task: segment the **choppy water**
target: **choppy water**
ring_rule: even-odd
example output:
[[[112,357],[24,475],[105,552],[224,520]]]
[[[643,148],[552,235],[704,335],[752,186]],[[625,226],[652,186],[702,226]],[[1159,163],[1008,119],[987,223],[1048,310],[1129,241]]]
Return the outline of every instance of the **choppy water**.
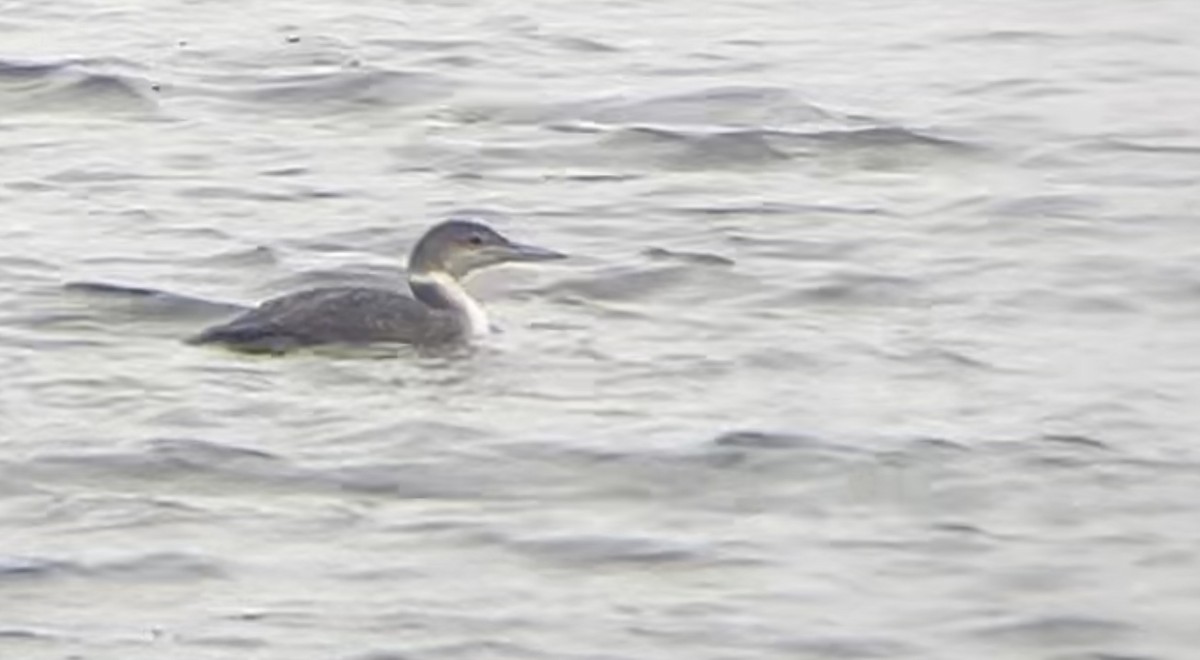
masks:
[[[493,3],[363,2],[8,2],[0,13],[0,371],[0,658],[518,658],[991,658],[1085,660],[1192,658],[1200,642],[1200,459],[1195,428],[1200,421],[1200,193],[1200,5],[1193,2],[941,2]],[[225,312],[177,297],[125,297],[63,288],[78,279],[148,287],[238,304],[326,281],[396,281],[407,245],[430,221],[461,208],[485,209],[508,234],[576,255],[562,266],[498,271],[472,283],[506,331],[470,352],[454,356],[314,354],[267,360],[182,345],[179,340]]]

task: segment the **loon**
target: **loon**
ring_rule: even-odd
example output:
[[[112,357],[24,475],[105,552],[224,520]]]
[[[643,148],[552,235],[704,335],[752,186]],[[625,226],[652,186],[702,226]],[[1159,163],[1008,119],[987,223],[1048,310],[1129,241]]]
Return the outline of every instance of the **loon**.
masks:
[[[219,344],[240,351],[280,353],[293,349],[328,344],[361,344],[384,342],[428,346],[463,342],[489,333],[491,329],[485,310],[459,283],[470,273],[489,266],[511,262],[536,262],[565,258],[563,254],[545,248],[515,243],[479,221],[453,218],[431,227],[419,240],[409,254],[408,282],[412,297],[397,290],[373,287],[335,286],[293,292],[268,300],[225,323],[208,328],[188,341],[194,344]]]

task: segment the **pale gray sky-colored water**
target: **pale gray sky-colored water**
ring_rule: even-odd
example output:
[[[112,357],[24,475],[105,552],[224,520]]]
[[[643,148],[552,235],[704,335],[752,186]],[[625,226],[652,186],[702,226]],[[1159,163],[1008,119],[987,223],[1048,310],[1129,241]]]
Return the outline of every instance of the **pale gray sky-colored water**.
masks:
[[[307,2],[8,3],[0,11],[0,370],[0,657],[41,658],[853,658],[1186,659],[1197,645],[1200,458],[1195,439],[1200,391],[1200,240],[1195,173],[1200,162],[1200,6],[1190,2],[763,2],[613,3]],[[63,288],[77,280],[140,286],[237,304],[335,280],[401,284],[404,253],[426,225],[459,209],[479,209],[510,236],[573,254],[562,264],[488,272],[470,283],[504,331],[462,354],[342,353],[252,358],[180,342],[222,313],[183,298],[102,296]]]

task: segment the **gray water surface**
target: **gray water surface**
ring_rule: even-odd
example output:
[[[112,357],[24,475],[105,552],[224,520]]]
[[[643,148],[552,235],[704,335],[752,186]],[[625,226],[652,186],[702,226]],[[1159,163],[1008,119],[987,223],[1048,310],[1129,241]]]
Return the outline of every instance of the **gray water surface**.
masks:
[[[0,22],[0,658],[560,659],[957,658],[1087,660],[1192,658],[1200,644],[1200,405],[1200,4],[1186,0],[1120,2],[611,2],[130,2],[8,2]],[[401,283],[405,251],[430,222],[474,208],[511,236],[573,254],[568,263],[493,271],[470,283],[503,331],[468,350],[433,355],[397,350],[252,357],[181,343],[198,329],[269,295],[330,282]],[[136,295],[63,285],[81,280],[172,293]]]

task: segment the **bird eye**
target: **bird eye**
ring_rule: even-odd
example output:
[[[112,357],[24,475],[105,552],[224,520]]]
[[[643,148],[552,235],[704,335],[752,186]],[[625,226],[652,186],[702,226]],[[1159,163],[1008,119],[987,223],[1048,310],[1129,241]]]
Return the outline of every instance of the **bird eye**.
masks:
[[[474,246],[479,246],[483,244],[483,237],[477,234],[473,234],[468,239],[468,243]]]

